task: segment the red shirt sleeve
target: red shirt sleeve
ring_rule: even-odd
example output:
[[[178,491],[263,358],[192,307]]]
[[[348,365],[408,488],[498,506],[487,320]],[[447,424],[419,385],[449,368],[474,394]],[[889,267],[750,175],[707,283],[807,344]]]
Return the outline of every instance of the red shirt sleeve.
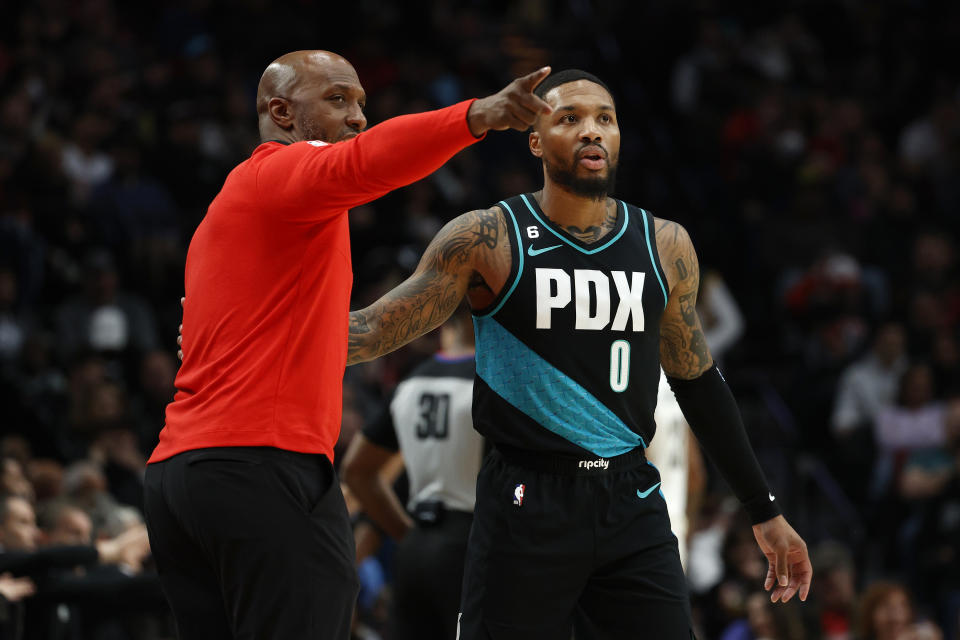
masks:
[[[469,131],[466,116],[473,99],[443,109],[391,118],[346,141],[330,144],[315,141],[294,143],[269,155],[260,164],[257,175],[257,190],[281,218],[293,221],[317,221],[371,201],[393,190],[424,178],[439,168],[456,153],[479,140]]]

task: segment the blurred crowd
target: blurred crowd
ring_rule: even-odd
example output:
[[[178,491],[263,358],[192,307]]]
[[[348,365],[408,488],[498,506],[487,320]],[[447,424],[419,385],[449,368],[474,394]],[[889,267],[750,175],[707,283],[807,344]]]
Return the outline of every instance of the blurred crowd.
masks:
[[[354,64],[368,95],[369,122],[487,94],[517,74],[544,65],[585,68],[604,79],[615,93],[623,139],[618,196],[688,227],[704,269],[727,292],[725,304],[702,309],[708,330],[732,303],[739,309],[738,340],[727,335],[721,363],[777,495],[813,551],[815,580],[809,603],[772,606],[761,590],[764,560],[714,469],[691,515],[689,570],[699,638],[711,639],[921,640],[960,637],[960,291],[957,250],[960,233],[960,5],[944,0],[732,2],[679,0],[641,3],[567,0],[360,2],[333,7],[330,3],[194,0],[122,4],[114,0],[35,0],[0,4],[0,543],[0,636],[108,639],[172,637],[143,542],[141,476],[173,392],[185,246],[228,172],[258,144],[253,98],[264,64],[288,50],[322,47],[342,53]],[[539,168],[520,133],[503,133],[460,154],[432,177],[351,213],[355,308],[366,305],[409,273],[429,239],[449,217],[539,186]],[[378,361],[351,368],[346,375],[341,452],[402,376],[438,345],[431,336]],[[357,637],[389,639],[390,544],[364,563]]]

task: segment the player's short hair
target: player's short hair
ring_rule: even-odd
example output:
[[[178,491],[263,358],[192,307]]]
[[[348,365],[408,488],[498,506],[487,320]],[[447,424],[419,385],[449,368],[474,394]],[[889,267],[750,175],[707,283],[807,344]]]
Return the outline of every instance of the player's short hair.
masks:
[[[612,96],[613,95],[608,86],[596,76],[586,71],[578,69],[567,69],[552,73],[537,86],[534,90],[534,94],[542,99],[549,91],[558,86],[580,80],[586,80],[602,87]]]

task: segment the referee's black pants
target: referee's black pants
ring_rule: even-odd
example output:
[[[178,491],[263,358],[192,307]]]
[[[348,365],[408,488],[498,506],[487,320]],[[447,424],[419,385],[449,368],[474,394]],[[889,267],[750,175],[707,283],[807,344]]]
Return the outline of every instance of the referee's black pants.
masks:
[[[333,467],[326,456],[303,454],[267,447],[226,447],[188,451],[161,462],[148,465],[145,480],[145,511],[151,547],[181,640],[300,640],[347,640],[359,585],[355,569],[355,550],[347,511]]]
[[[469,511],[443,510],[436,522],[417,521],[416,525],[399,544],[396,555],[396,573],[393,610],[394,640],[454,640],[460,604],[464,562],[473,515]]]

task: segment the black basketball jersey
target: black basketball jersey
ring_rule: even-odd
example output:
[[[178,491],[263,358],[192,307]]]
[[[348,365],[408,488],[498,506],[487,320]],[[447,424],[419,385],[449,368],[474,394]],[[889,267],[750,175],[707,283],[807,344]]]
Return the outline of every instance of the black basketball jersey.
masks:
[[[651,213],[618,200],[617,226],[597,243],[585,244],[545,216],[532,194],[522,194],[498,203],[507,221],[512,251],[512,270],[500,295],[486,308],[474,312],[477,364],[473,409],[474,427],[493,443],[563,455],[613,457],[645,445],[652,439],[659,377],[659,324],[667,299],[666,279],[659,262]]]

